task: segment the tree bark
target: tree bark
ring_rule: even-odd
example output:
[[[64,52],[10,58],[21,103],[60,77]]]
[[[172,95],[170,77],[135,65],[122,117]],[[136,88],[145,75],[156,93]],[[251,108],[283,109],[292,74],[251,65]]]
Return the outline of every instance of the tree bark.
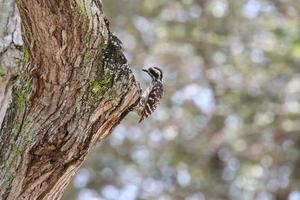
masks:
[[[22,58],[22,51],[19,49],[22,44],[20,25],[20,20],[17,8],[14,2],[5,0],[0,0],[0,59],[0,125],[1,125],[5,114],[8,107],[11,96],[12,76],[14,76]]]
[[[108,23],[103,14],[101,1],[97,0],[67,0],[63,1],[53,0],[18,0],[17,5],[20,13],[22,29],[23,47],[23,60],[17,80],[10,79],[10,82],[15,82],[12,89],[11,102],[5,113],[0,132],[0,199],[15,200],[20,199],[24,200],[45,199],[53,200],[60,199],[65,188],[73,176],[84,161],[88,153],[95,144],[109,134],[112,130],[139,101],[139,88],[122,52],[119,40],[110,33]]]

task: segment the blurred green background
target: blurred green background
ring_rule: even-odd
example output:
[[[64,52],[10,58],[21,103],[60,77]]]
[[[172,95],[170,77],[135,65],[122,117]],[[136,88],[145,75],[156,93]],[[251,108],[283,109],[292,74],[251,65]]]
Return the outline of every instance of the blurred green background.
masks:
[[[150,79],[140,71],[143,67],[160,66],[164,69],[166,91],[161,107],[147,120],[138,125],[138,116],[133,113],[128,115],[109,137],[102,141],[73,180],[64,196],[64,200],[221,200],[300,200],[300,13],[300,0],[151,0],[103,0],[104,11],[111,23],[111,28],[123,42],[125,54],[137,78],[145,89]]]

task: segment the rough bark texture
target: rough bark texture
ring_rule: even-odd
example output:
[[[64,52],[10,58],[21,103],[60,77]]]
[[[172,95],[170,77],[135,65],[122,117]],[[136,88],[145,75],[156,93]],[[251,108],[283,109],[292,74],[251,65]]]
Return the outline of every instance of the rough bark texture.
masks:
[[[121,50],[119,40],[110,34],[108,24],[103,15],[100,0],[67,0],[63,1],[51,0],[19,0],[17,2],[22,22],[23,51],[24,55],[19,75],[13,86],[12,100],[3,120],[0,132],[0,199],[16,200],[21,199],[47,199],[51,200],[60,199],[65,188],[86,157],[91,148],[101,139],[108,135],[138,101],[139,97],[139,88]]]
[[[22,44],[21,34],[20,27],[20,20],[17,8],[13,1],[0,0],[0,59],[0,125],[1,125],[5,114],[8,107],[11,96],[12,76],[14,76],[22,58],[22,52],[20,48]]]

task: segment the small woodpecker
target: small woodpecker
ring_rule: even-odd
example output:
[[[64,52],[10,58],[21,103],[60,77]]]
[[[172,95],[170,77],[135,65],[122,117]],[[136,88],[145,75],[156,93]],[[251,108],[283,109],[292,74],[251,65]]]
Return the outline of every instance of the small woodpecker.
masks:
[[[159,104],[163,94],[164,89],[163,88],[162,77],[163,79],[163,73],[161,69],[157,67],[151,67],[147,69],[143,69],[142,71],[146,72],[152,79],[151,85],[145,90],[141,96],[141,98],[138,107],[138,113],[140,116],[139,124],[141,122],[152,114]]]

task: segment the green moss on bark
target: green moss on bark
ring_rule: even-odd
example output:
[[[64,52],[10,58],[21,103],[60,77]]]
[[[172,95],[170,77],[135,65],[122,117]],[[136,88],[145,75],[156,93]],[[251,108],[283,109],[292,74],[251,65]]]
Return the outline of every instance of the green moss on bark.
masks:
[[[6,74],[5,70],[0,67],[0,77],[5,77],[6,75]]]
[[[31,83],[29,75],[27,71],[27,69],[24,69],[22,73],[22,75],[19,79],[16,86],[15,95],[16,105],[17,103],[18,108],[25,108],[26,104],[26,101],[29,94],[31,90]]]
[[[94,81],[95,82],[90,83],[90,91],[88,100],[88,104],[91,106],[95,106],[94,105],[101,100],[105,93],[105,92],[111,88],[113,83],[112,84],[113,76],[110,74],[106,74],[102,79]]]
[[[91,16],[90,10],[86,9],[84,2],[81,0],[75,0],[74,3],[74,11],[80,15],[83,15],[87,17],[88,18],[92,17]]]

